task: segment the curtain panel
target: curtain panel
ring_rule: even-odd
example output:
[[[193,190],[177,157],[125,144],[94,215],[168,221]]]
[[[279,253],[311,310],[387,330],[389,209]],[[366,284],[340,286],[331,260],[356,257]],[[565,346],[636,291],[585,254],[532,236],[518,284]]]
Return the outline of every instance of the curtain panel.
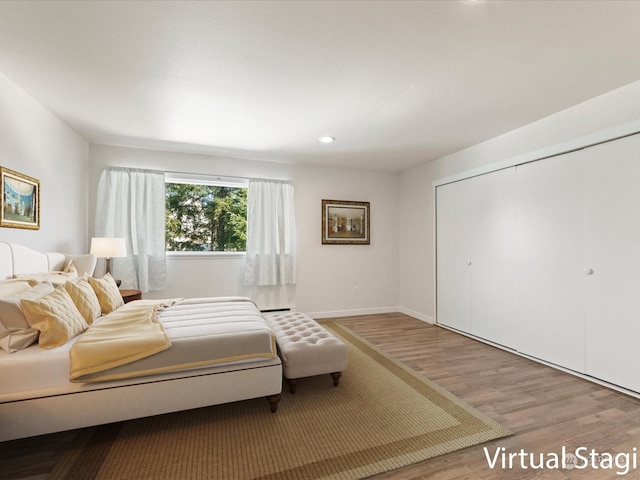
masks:
[[[259,179],[253,179],[249,181],[247,196],[247,232],[246,265],[244,279],[245,286],[269,286],[295,284],[297,263],[294,188],[291,182],[286,181]]]
[[[121,279],[123,287],[138,289],[144,292],[165,289],[167,281],[165,243],[165,181],[164,172],[159,171],[118,167],[107,167],[102,173],[98,187],[95,228],[95,235],[101,237],[124,237],[127,248],[127,257],[112,259],[112,273],[115,278]]]

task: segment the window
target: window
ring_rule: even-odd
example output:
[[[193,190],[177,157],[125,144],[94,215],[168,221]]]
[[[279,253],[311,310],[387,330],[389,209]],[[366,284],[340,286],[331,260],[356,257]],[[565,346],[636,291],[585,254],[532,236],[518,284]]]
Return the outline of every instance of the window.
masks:
[[[166,232],[165,239],[167,252],[244,252],[246,248],[247,216],[247,182],[242,180],[198,175],[176,174],[166,174],[165,179],[166,195]]]

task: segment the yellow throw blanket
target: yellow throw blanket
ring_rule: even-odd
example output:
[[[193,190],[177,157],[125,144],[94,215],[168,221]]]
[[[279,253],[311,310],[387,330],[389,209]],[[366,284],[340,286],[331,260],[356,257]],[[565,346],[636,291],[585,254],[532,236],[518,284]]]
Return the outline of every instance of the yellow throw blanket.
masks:
[[[158,301],[154,300],[145,300],[128,303],[98,320],[73,344],[70,350],[70,381],[78,383],[91,382],[91,375],[147,357],[165,350],[171,346],[171,342],[162,325],[157,319],[157,312],[161,309],[176,303],[179,299]]]

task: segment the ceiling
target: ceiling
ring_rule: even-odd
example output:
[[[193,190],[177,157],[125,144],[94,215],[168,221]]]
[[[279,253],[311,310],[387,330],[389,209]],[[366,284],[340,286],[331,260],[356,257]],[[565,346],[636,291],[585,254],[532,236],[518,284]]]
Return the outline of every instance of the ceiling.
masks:
[[[92,143],[138,146],[262,160],[395,171],[401,171],[492,138],[569,107],[640,79],[640,2],[632,1],[303,1],[127,2],[111,1],[72,2],[0,1],[0,71]],[[324,134],[337,137],[333,144],[320,144],[317,139]]]

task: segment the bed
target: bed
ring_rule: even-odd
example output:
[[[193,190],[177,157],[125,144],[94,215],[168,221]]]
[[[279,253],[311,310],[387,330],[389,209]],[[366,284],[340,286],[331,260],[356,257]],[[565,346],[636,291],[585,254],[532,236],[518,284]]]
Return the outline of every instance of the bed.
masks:
[[[99,318],[85,331],[54,348],[44,349],[35,344],[11,353],[0,349],[0,442],[15,439],[253,398],[264,397],[270,402],[264,406],[275,413],[282,388],[282,367],[276,352],[275,337],[257,308],[249,299],[238,297],[172,299],[160,302],[145,300],[130,302]],[[85,345],[91,346],[110,322],[116,326],[135,312],[147,312],[150,307],[157,312],[153,321],[162,325],[162,335],[168,337],[169,345],[158,349],[159,353],[116,365],[96,374],[93,370],[78,367],[77,360]],[[94,272],[95,258],[89,255],[71,256],[58,253],[42,253],[17,244],[0,242],[0,280],[22,276],[33,277],[64,270],[72,260],[78,274]],[[95,351],[90,350],[85,359],[96,357]]]

